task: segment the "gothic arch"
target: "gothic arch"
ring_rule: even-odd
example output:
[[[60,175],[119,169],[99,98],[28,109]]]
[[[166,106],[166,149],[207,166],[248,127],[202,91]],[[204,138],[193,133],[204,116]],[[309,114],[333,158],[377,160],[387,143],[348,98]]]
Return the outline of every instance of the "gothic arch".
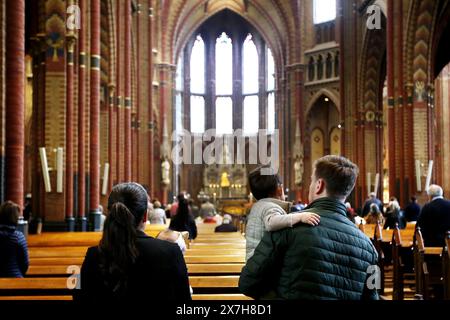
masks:
[[[339,114],[341,113],[341,110],[339,102],[339,95],[335,92],[331,90],[326,88],[322,88],[312,96],[306,106],[304,114],[306,119],[307,118],[308,118],[310,112],[313,107],[318,100],[323,96],[327,97],[328,98],[332,101],[336,108]]]

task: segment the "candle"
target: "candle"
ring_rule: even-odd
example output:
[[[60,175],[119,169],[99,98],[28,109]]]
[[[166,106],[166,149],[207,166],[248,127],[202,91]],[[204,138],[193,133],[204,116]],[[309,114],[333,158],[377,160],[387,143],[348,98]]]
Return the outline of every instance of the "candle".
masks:
[[[371,192],[371,174],[369,171],[367,174],[367,191],[369,195]]]
[[[429,163],[427,176],[426,180],[425,191],[428,191],[429,187],[431,183],[432,174],[433,166],[434,163],[433,160],[430,160]]]
[[[64,178],[63,173],[64,175],[63,166],[63,148],[57,148],[57,160],[56,164],[57,172],[57,193],[62,193],[63,191],[63,182]]]
[[[420,161],[418,160],[415,161],[416,180],[417,191],[420,192],[422,191],[421,184],[421,174]]]
[[[377,195],[378,195],[379,183],[380,178],[380,174],[378,172],[375,177],[375,187],[374,191],[376,194]]]
[[[107,193],[108,184],[109,172],[109,163],[105,163],[104,171],[103,176],[102,194],[104,197]]]
[[[48,161],[47,163],[46,149],[42,147],[43,148],[39,148],[43,176],[45,189],[46,192],[51,192],[51,186],[49,174]]]

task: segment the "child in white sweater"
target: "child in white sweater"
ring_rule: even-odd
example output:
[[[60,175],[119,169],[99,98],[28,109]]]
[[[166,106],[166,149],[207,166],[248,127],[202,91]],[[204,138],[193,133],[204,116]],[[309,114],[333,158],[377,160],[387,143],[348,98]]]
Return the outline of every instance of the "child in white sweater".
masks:
[[[320,218],[318,214],[307,212],[301,212],[289,214],[291,203],[284,201],[285,197],[281,178],[278,174],[264,175],[261,172],[262,168],[267,170],[268,167],[260,167],[249,173],[249,183],[252,194],[258,200],[252,207],[250,212],[247,217],[246,235],[246,261],[251,257],[266,231],[276,231],[285,228],[291,227],[299,223],[309,224],[314,227],[319,224]]]

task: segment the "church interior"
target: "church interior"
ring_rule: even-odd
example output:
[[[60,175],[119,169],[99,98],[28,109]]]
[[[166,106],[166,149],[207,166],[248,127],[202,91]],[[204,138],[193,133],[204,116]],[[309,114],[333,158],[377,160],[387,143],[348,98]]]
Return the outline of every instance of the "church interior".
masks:
[[[450,0],[16,0],[0,1],[0,204],[10,200],[21,208],[17,229],[22,229],[28,241],[29,267],[23,279],[0,278],[0,300],[72,300],[66,277],[78,274],[88,246],[99,244],[104,217],[108,215],[108,197],[115,185],[125,182],[137,182],[145,188],[151,200],[167,211],[167,219],[178,194],[185,194],[197,216],[204,203],[212,203],[219,216],[230,215],[239,232],[227,234],[214,234],[215,225],[197,220],[198,236],[193,242],[188,240],[185,255],[194,300],[249,300],[238,290],[239,275],[245,263],[245,218],[255,200],[248,185],[248,174],[261,164],[262,153],[275,159],[287,201],[306,205],[315,161],[327,155],[344,156],[359,166],[359,175],[348,201],[359,217],[369,194],[374,193],[386,207],[394,197],[403,210],[414,196],[421,207],[429,201],[427,190],[432,183],[442,187],[445,197],[450,197]],[[379,295],[385,300],[450,299],[450,234],[444,247],[428,247],[418,240],[418,229],[409,224],[403,229],[358,223],[357,227],[369,237],[380,256],[381,280]],[[155,237],[169,225],[147,224],[146,233]],[[211,151],[211,135],[233,141]],[[206,159],[210,152],[214,161]]]

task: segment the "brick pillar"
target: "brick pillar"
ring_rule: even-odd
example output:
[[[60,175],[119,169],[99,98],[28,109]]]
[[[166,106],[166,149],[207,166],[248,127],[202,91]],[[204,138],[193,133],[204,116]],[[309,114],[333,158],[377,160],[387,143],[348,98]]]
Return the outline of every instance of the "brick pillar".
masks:
[[[74,94],[74,49],[76,38],[72,31],[66,35],[67,50],[66,83],[66,185],[65,183],[66,191],[65,212],[68,231],[75,231],[75,220],[73,216],[73,206],[74,202],[73,195],[73,189],[74,185],[73,176],[73,128]]]
[[[152,53],[153,45],[153,39],[152,35],[153,31],[153,27],[152,0],[148,1],[149,12],[148,27],[149,59],[148,66],[148,70],[150,77],[148,83],[149,89],[148,106],[149,118],[148,116],[149,124],[148,122],[149,132],[149,169],[148,184],[151,198],[154,196],[154,184],[153,180],[154,174],[154,136],[153,132],[154,128],[153,109],[153,51]]]
[[[5,60],[6,69],[5,78],[6,82],[5,107],[6,114],[5,119],[5,199],[15,202],[22,208],[24,199],[24,112],[25,103],[24,96],[25,62],[24,64],[25,50],[25,0],[18,0],[6,2],[6,48]]]
[[[81,231],[87,231],[86,206],[86,192],[85,151],[85,141],[86,137],[85,130],[85,117],[86,83],[86,52],[85,33],[86,21],[83,14],[81,16],[81,24],[82,28],[79,32],[79,37],[78,46],[79,50],[78,83],[78,193],[78,220],[77,222]],[[85,12],[86,4],[86,0],[80,0],[79,5],[82,13]]]
[[[132,50],[131,35],[131,5],[130,0],[123,1],[125,5],[124,12],[125,48],[124,56],[125,60],[124,64],[125,70],[124,79],[125,77],[125,83],[124,87],[125,93],[125,139],[124,162],[124,176],[126,182],[131,181],[132,164],[132,159],[131,126],[131,116],[132,100],[131,96],[132,92],[131,83],[131,54]]]
[[[121,147],[121,141],[123,141],[123,132],[121,132],[121,126],[122,112],[121,108],[122,104],[122,100],[121,89],[122,91],[121,82],[122,75],[121,70],[122,63],[121,56],[121,48],[122,44],[121,37],[122,17],[121,2],[119,1],[117,2],[116,13],[117,26],[116,32],[117,42],[116,49],[117,47],[116,60],[116,121],[116,154],[115,171],[116,173],[115,178],[117,183],[122,182],[121,167],[121,156],[122,152]]]
[[[388,0],[387,7],[388,11],[387,22],[387,77],[388,99],[388,138],[389,160],[389,192],[390,196],[394,195],[396,191],[396,163],[395,154],[396,146],[395,127],[396,123],[395,110],[395,102],[394,98],[395,92],[395,80],[394,78],[395,74],[394,69],[395,65],[394,56],[394,24],[395,20],[394,13],[394,0]]]
[[[99,167],[100,163],[100,149],[99,140],[100,128],[99,124],[100,106],[100,48],[100,22],[101,18],[100,7],[100,0],[91,0],[91,56],[90,85],[90,213],[92,220],[94,230],[98,230],[100,226],[100,213],[99,209],[100,187],[100,171]]]

